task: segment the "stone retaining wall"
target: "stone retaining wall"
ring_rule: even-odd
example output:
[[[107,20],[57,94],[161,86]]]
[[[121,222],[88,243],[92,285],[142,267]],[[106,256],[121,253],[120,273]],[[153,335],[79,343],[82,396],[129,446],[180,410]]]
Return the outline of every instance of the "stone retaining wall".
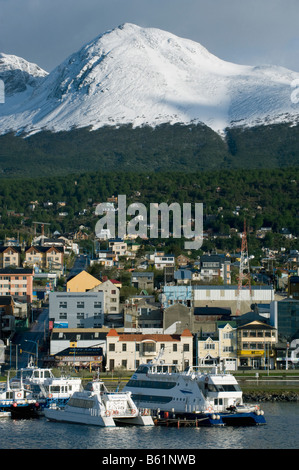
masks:
[[[246,402],[276,402],[274,401],[281,402],[298,402],[299,400],[299,393],[291,392],[281,392],[277,393],[273,392],[266,392],[258,391],[256,392],[243,392],[243,401]]]

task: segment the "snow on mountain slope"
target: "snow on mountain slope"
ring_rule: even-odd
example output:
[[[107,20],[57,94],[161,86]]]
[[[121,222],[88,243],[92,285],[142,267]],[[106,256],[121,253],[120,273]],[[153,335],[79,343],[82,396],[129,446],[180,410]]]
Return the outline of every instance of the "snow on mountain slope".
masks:
[[[210,53],[198,43],[155,28],[144,28],[131,24],[125,24],[99,36],[68,58],[49,74],[41,72],[42,80],[23,97],[16,102],[16,94],[7,98],[6,106],[0,105],[0,134],[10,130],[32,133],[45,129],[55,131],[68,130],[74,127],[88,127],[96,129],[105,125],[117,125],[131,123],[135,126],[146,124],[154,126],[164,123],[180,123],[202,122],[220,133],[227,127],[234,125],[251,125],[276,122],[298,122],[299,105],[291,102],[291,83],[299,77],[299,73],[275,66],[254,67],[235,64],[223,61]]]

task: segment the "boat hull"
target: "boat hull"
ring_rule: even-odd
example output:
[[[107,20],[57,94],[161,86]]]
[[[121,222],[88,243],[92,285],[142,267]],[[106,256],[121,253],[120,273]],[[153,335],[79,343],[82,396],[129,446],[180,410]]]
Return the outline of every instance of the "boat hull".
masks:
[[[156,425],[164,424],[168,426],[175,426],[179,427],[180,425],[201,426],[250,426],[267,424],[263,414],[252,411],[248,412],[216,413],[183,413],[161,412],[161,411],[155,415],[154,421]]]
[[[82,413],[73,413],[65,410],[53,409],[49,408],[44,410],[44,414],[47,419],[51,421],[90,425],[104,427],[116,427],[116,425],[132,425],[151,426],[155,425],[151,417],[152,416],[127,416],[121,417],[103,416],[96,414],[95,415]]]

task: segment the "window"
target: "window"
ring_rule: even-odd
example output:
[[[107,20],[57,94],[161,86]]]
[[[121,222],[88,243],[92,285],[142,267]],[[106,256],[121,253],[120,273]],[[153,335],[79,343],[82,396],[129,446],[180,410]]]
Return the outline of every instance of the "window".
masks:
[[[122,367],[127,368],[127,360],[122,360]]]
[[[67,319],[67,312],[60,312],[59,314],[59,318],[60,320]]]
[[[183,350],[184,352],[188,352],[189,350],[189,344],[184,344],[183,346]]]
[[[114,343],[110,343],[109,346],[109,350],[110,352],[114,352],[115,350],[115,344]]]
[[[77,319],[84,319],[84,312],[77,312]]]
[[[67,302],[65,301],[60,301],[59,304],[59,308],[67,308]]]
[[[154,343],[143,343],[143,351],[146,352],[155,352],[156,350],[156,344]]]
[[[173,352],[177,352],[177,344],[173,344]]]
[[[127,351],[127,345],[128,344],[124,343],[122,345],[122,350],[123,352]]]
[[[82,301],[78,301],[77,304],[77,308],[84,308],[84,302]]]
[[[101,308],[102,307],[102,303],[99,301],[95,301],[94,304],[94,308]]]

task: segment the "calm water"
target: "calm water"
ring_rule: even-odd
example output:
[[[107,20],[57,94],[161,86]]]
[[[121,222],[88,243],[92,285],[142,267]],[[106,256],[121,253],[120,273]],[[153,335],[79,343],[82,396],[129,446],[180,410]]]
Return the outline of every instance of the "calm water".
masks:
[[[267,425],[250,427],[192,428],[135,427],[103,428],[73,424],[55,423],[47,421],[44,417],[34,420],[22,420],[0,419],[0,449],[7,449],[142,449],[162,449],[166,450],[177,449],[299,449],[299,403],[264,403],[261,408],[265,411]]]

